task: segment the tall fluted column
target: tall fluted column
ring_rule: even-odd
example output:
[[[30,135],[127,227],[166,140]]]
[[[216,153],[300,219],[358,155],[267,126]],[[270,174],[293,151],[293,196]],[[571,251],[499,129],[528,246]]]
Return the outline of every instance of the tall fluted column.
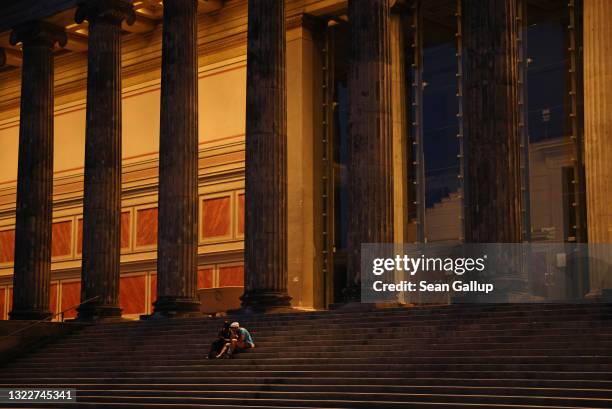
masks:
[[[41,22],[32,22],[17,28],[12,33],[11,44],[22,43],[23,51],[17,192],[13,306],[10,319],[44,319],[50,316],[49,308],[51,247],[53,161],[54,69],[52,50],[55,42],[65,43],[66,37],[63,29]]]
[[[162,56],[160,139],[158,250],[157,299],[154,312],[166,315],[185,314],[199,310],[197,293],[198,197],[198,88],[197,65],[197,0],[164,1]]]
[[[520,173],[520,140],[519,125],[517,45],[517,0],[463,0],[462,16],[463,20],[465,53],[464,86],[465,132],[467,136],[466,182],[467,200],[465,227],[466,242],[486,243],[491,242],[520,243],[522,236]]]
[[[463,93],[465,145],[465,241],[469,243],[521,243],[523,219],[521,210],[520,129],[519,99],[517,0],[462,0],[462,21],[464,46]],[[516,302],[526,299],[527,281],[523,264],[522,247],[512,246],[495,253],[494,266],[502,266],[499,270],[489,269],[487,273],[496,290],[491,296],[498,302]]]
[[[587,200],[588,243],[612,243],[612,159],[612,56],[608,51],[608,44],[612,36],[612,2],[605,0],[584,0],[584,104],[585,126],[584,145]],[[592,265],[589,269],[591,295],[599,295],[602,289],[612,289],[612,275],[607,267]],[[591,249],[591,256],[612,264],[611,257],[607,249],[594,245]]]
[[[124,0],[89,0],[79,7],[76,14],[76,22],[89,21],[89,27],[85,163],[82,279],[81,290],[81,302],[98,297],[78,308],[78,319],[94,319],[121,316],[119,305],[121,181],[121,23],[126,17],[130,23],[134,18],[131,2]]]
[[[247,75],[246,130],[246,190],[245,235],[245,292],[242,298],[242,305],[247,310],[258,311],[289,307],[291,298],[287,294],[287,148],[285,22],[283,0],[249,0],[248,5]]]
[[[360,0],[350,0],[348,6],[350,29],[350,64],[348,80],[349,114],[349,141],[348,186],[349,191],[348,210],[348,255],[347,286],[344,291],[346,302],[360,301],[361,259],[361,245],[367,243],[393,243],[393,170],[392,149],[393,141],[391,115],[390,25],[390,13],[389,0],[373,0],[365,2]]]

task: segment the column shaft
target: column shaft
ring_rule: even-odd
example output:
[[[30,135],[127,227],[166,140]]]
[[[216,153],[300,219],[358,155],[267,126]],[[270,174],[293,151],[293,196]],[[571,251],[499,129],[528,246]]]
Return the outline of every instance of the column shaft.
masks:
[[[13,308],[10,314],[10,319],[41,319],[50,317],[49,304],[51,247],[53,161],[54,69],[52,52],[55,41],[65,42],[65,35],[62,29],[38,22],[25,25],[15,30],[11,39],[13,43],[22,42],[23,48],[18,170],[13,301]]]
[[[159,204],[157,299],[154,312],[169,315],[198,311],[197,284],[198,208],[198,91],[197,62],[197,0],[174,0],[164,2],[162,61],[160,135]]]
[[[245,293],[242,298],[242,306],[248,310],[264,310],[287,307],[291,302],[287,292],[287,145],[285,31],[284,0],[250,0],[248,6],[246,139],[245,272]]]
[[[350,64],[348,80],[349,111],[348,214],[348,255],[347,286],[344,291],[346,301],[360,301],[361,263],[361,243],[393,243],[393,137],[391,117],[391,103],[390,34],[389,29],[390,9],[388,0],[373,0],[366,2],[358,0],[349,0],[350,46]]]
[[[612,16],[612,2],[605,0],[584,0],[584,107],[585,123],[584,148],[585,160],[588,236],[589,243],[612,243],[612,162],[612,56],[608,51],[612,30],[610,23]],[[590,294],[597,295],[604,289],[612,289],[612,275],[604,268],[593,263],[589,270],[590,282]],[[609,264],[611,257],[607,249],[595,245],[591,247],[592,257],[604,260]]]
[[[463,0],[463,19],[465,55],[464,84],[465,130],[467,138],[466,151],[466,201],[465,238],[467,242],[521,242],[522,232],[520,174],[520,144],[518,98],[518,85],[516,0]]]
[[[77,12],[77,21],[89,20],[89,28],[85,159],[82,279],[81,288],[81,303],[95,297],[99,297],[79,307],[78,319],[93,319],[120,316],[119,299],[120,257],[121,171],[121,21],[132,13],[131,5],[124,1],[97,2],[92,0],[82,5]]]

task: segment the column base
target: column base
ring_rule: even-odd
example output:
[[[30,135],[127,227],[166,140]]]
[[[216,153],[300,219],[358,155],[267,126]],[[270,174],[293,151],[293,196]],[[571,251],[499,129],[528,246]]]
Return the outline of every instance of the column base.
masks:
[[[154,311],[153,316],[158,317],[170,318],[175,317],[191,317],[202,316],[200,309],[200,302],[191,298],[167,297],[161,297],[156,300],[154,304]]]
[[[76,320],[79,321],[89,321],[108,320],[121,319],[121,314],[122,310],[119,306],[103,305],[90,305],[86,304],[76,309],[78,313]]]
[[[589,302],[605,302],[607,303],[612,302],[612,289],[603,288],[605,289],[594,290],[589,292],[590,293],[585,294],[584,299]]]
[[[239,310],[228,311],[232,314],[236,313],[241,314],[264,313],[278,313],[295,312],[296,310],[292,308],[290,303],[291,298],[286,292],[258,291],[251,291],[241,296],[242,306]]]
[[[51,311],[31,310],[13,310],[9,312],[9,320],[30,320],[34,321],[43,320],[50,320],[53,314]]]

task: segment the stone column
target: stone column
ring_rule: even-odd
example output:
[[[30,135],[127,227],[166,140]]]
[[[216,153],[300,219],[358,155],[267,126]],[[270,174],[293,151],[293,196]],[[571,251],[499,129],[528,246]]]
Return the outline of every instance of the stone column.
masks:
[[[76,18],[77,24],[87,19],[89,26],[85,161],[83,239],[81,302],[98,297],[78,308],[78,319],[95,319],[121,316],[119,305],[121,180],[121,22],[126,18],[129,24],[135,19],[130,1],[124,0],[109,0],[105,1],[89,0],[77,8]]]
[[[464,46],[463,93],[465,146],[465,242],[470,243],[521,243],[523,220],[521,210],[520,127],[518,57],[518,41],[517,0],[462,0],[462,33]],[[489,255],[490,264],[501,268],[497,271],[489,267],[487,280],[495,285],[495,293],[490,295],[495,302],[517,302],[526,299],[527,280],[523,266],[522,248],[519,244],[496,251],[491,246],[482,251],[493,252],[494,256]],[[465,299],[465,295],[458,295],[457,299],[476,301],[487,296]]]
[[[197,0],[175,0],[164,2],[162,57],[160,136],[158,251],[157,299],[155,303],[155,312],[164,315],[182,315],[198,311],[199,303],[197,296],[198,196],[198,88],[197,65]]]
[[[519,124],[517,46],[516,0],[462,0],[463,37],[465,50],[464,89],[464,127],[467,138],[466,153],[466,205],[465,242],[487,243],[492,242],[521,243],[520,137]]]
[[[373,0],[366,2],[359,0],[349,0],[348,9],[350,28],[350,65],[348,78],[349,108],[349,146],[348,179],[349,199],[348,218],[350,222],[348,226],[348,257],[347,286],[344,290],[346,302],[360,301],[361,257],[361,243],[392,243],[394,238],[393,234],[393,137],[391,115],[390,33],[389,29],[390,13],[389,0]]]
[[[408,188],[409,180],[408,171],[409,167],[408,160],[409,151],[406,146],[408,137],[407,109],[411,106],[407,104],[405,60],[404,23],[400,10],[392,13],[389,26],[390,35],[391,87],[391,109],[393,144],[392,150],[393,156],[393,235],[396,254],[403,254],[403,243],[408,242],[409,233],[408,224]],[[401,293],[397,295],[398,301],[405,303],[408,299],[407,294]],[[404,272],[396,272],[395,279],[397,283],[404,278]]]
[[[404,53],[405,45],[403,34],[403,25],[402,16],[398,13],[392,13],[389,26],[390,34],[391,84],[391,108],[393,143],[393,157],[394,215],[394,242],[399,243],[407,243],[408,231],[408,169],[408,150],[406,146],[408,133],[406,88],[405,57]]]
[[[41,22],[32,22],[16,28],[11,35],[11,44],[22,43],[23,49],[19,145],[14,274],[13,307],[9,318],[18,320],[25,319],[37,320],[50,317],[49,307],[51,248],[53,161],[54,74],[53,49],[55,42],[65,43],[66,37],[63,29]]]
[[[612,159],[612,55],[607,51],[612,34],[612,27],[610,23],[612,16],[612,2],[605,0],[584,0],[584,112],[585,128],[584,143],[588,232],[588,240],[591,245],[591,256],[599,259],[608,265],[612,263],[611,256],[606,248],[595,243],[612,243]],[[612,275],[607,267],[591,265],[589,269],[590,283],[590,295],[599,295],[603,289],[612,289]]]
[[[242,298],[243,309],[256,311],[285,308],[291,304],[287,292],[287,146],[285,33],[284,0],[249,0],[248,6],[247,75],[246,138],[245,275],[245,292]]]

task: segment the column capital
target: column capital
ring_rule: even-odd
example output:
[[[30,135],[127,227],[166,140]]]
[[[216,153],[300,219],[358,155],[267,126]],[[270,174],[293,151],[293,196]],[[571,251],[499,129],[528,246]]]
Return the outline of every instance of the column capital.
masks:
[[[120,25],[124,19],[130,25],[134,23],[136,17],[130,0],[86,0],[79,3],[75,16],[75,21],[80,24],[86,20],[91,24],[102,21],[112,24]]]
[[[65,46],[67,39],[64,28],[42,21],[32,21],[20,25],[14,28],[10,37],[10,42],[13,46],[21,42],[24,47],[33,46],[45,46],[52,48],[56,42],[61,46]]]

